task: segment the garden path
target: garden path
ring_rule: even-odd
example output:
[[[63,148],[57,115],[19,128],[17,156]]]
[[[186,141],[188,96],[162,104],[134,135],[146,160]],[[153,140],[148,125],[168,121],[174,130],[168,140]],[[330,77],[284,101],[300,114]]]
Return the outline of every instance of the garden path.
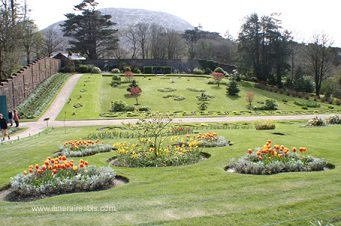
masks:
[[[122,119],[94,120],[72,121],[57,121],[55,120],[57,116],[67,101],[79,79],[83,75],[79,74],[75,74],[70,77],[65,84],[62,89],[53,102],[49,108],[39,120],[35,122],[29,122],[21,123],[21,127],[28,128],[22,132],[13,135],[11,140],[17,140],[35,135],[40,133],[48,127],[58,127],[93,126],[99,126],[120,125],[123,123],[133,123],[137,122],[137,119]],[[312,118],[316,116],[316,115],[288,115],[284,116],[252,116],[214,117],[192,118],[174,118],[172,122],[179,123],[198,123],[221,122],[235,122],[246,121],[269,120],[279,121],[280,120],[307,120]],[[326,118],[331,115],[317,115],[317,116],[322,118]],[[43,120],[49,118],[49,121]]]

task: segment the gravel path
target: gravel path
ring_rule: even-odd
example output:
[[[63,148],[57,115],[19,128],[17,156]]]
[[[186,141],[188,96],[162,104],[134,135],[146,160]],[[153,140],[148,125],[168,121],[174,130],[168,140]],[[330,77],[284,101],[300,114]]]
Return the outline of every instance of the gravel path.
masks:
[[[60,92],[50,107],[46,112],[37,122],[33,122],[21,123],[21,127],[28,129],[20,133],[14,135],[12,138],[18,140],[23,138],[32,136],[41,132],[46,129],[47,125],[46,121],[43,120],[49,117],[48,126],[59,127],[67,126],[65,127],[76,126],[98,126],[121,125],[122,122],[127,123],[133,123],[137,122],[137,119],[123,119],[101,120],[68,121],[57,121],[55,120],[57,116],[68,99],[71,93],[78,81],[82,74],[76,74],[71,76],[65,84]],[[193,118],[174,118],[172,122],[179,123],[197,123],[220,122],[236,122],[245,121],[268,120],[309,120],[317,115],[292,115],[288,115],[286,116],[251,116],[215,117]],[[325,118],[331,115],[318,115],[318,117]]]

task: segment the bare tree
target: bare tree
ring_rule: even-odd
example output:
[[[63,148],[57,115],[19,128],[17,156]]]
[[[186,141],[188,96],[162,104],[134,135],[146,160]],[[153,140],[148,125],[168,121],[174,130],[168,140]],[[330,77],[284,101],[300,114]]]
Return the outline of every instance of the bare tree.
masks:
[[[185,48],[186,50],[184,41],[179,33],[174,30],[169,30],[165,35],[165,41],[167,45],[167,59],[171,60],[173,59],[177,59],[181,56],[183,55]]]
[[[58,35],[56,31],[52,29],[50,29],[46,31],[44,35],[44,50],[47,56],[51,56],[53,52],[59,51],[63,49],[62,47],[63,45],[63,39],[58,37]]]
[[[147,46],[147,39],[149,27],[149,25],[145,23],[137,23],[139,24],[135,25],[137,29],[137,40],[139,44],[140,48],[141,55],[142,59],[145,59],[147,54],[146,48]]]
[[[331,46],[332,42],[331,42],[326,34],[322,33],[320,34],[315,34],[313,37],[313,42],[308,44],[306,49],[307,63],[311,73],[312,72],[315,84],[315,93],[318,98],[319,96],[322,83],[329,75],[329,71],[331,64]]]
[[[127,46],[128,44],[131,54],[131,58],[133,59],[137,58],[138,52],[138,35],[137,28],[134,26],[130,26],[122,35],[126,38],[127,42]]]

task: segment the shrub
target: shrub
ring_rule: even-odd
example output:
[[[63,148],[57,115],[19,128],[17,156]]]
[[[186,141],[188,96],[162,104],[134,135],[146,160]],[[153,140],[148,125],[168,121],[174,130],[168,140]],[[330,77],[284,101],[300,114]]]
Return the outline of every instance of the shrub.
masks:
[[[174,88],[168,87],[164,87],[166,88],[162,88],[156,89],[160,92],[173,92],[177,90]]]
[[[132,72],[136,74],[141,74],[141,70],[138,68],[133,68]]]
[[[255,107],[255,110],[276,110],[278,109],[275,100],[269,99],[265,100],[265,101],[264,105],[259,107]]]
[[[120,69],[118,68],[113,68],[111,71],[112,73],[117,74],[121,73]]]
[[[153,72],[153,67],[151,66],[144,66],[143,70],[144,74],[152,74]]]
[[[134,111],[134,106],[130,106],[125,103],[126,102],[119,100],[121,101],[116,101],[112,102],[111,111],[114,112],[121,112]]]
[[[315,116],[312,120],[311,118],[307,123],[307,126],[325,126],[326,124],[324,120],[323,119],[316,116],[316,118]]]
[[[312,108],[319,108],[320,106],[320,104],[314,101],[304,100],[298,100],[294,101],[294,104],[300,106]]]
[[[232,80],[227,87],[227,95],[232,96],[238,96],[238,94],[240,90],[238,87],[238,85],[236,81],[234,80]]]
[[[86,191],[90,191],[108,188],[113,185],[113,183],[115,176],[115,172],[109,167],[104,167],[98,168],[94,166],[88,166],[88,162],[81,159],[78,164],[75,164],[73,160],[69,160],[64,156],[60,156],[57,158],[47,158],[42,165],[30,165],[28,169],[12,178],[11,179],[11,188],[16,195],[20,197],[39,197],[49,195],[74,192]]]
[[[202,69],[196,67],[196,68],[193,69],[193,73],[199,75],[201,75],[205,73]]]
[[[221,73],[225,75],[227,73],[220,67],[218,67],[214,69],[214,73],[215,72]]]
[[[96,74],[100,74],[102,72],[100,68],[96,67],[94,67],[91,69],[91,73]]]
[[[276,145],[272,146],[271,140],[267,140],[269,141],[262,147],[247,150],[247,155],[237,160],[234,159],[229,163],[228,168],[232,169],[239,173],[248,174],[274,174],[284,172],[314,171],[322,170],[327,166],[327,162],[321,159],[309,156],[305,156],[302,154],[307,152],[307,147],[301,147],[297,150],[294,146],[291,150],[283,145]],[[297,154],[298,150],[301,154]]]
[[[88,65],[79,65],[78,70],[76,70],[80,73],[88,73],[89,72],[89,68]]]
[[[209,68],[205,68],[205,74],[209,75],[210,74],[212,73],[212,70]]]
[[[275,129],[276,126],[274,122],[270,120],[267,120],[263,121],[259,121],[255,123],[255,126],[256,130],[271,130]]]
[[[327,118],[326,122],[327,120],[327,123],[332,124],[341,124],[341,117],[340,117],[337,115],[332,115],[334,116],[329,116],[331,117]]]

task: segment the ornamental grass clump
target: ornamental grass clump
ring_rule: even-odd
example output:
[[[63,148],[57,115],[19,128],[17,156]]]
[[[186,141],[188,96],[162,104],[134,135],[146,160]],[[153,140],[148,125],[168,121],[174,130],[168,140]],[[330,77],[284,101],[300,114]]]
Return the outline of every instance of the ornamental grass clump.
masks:
[[[43,164],[30,165],[27,170],[25,170],[11,179],[11,189],[17,197],[33,197],[38,198],[43,196],[47,196],[55,194],[86,191],[91,191],[109,188],[114,183],[115,173],[110,167],[102,167],[98,168],[94,166],[89,166],[88,162],[82,159],[77,163],[72,160],[67,159],[66,156],[60,156],[57,158],[52,158],[48,157]]]
[[[237,160],[233,159],[228,166],[228,169],[231,169],[239,173],[248,174],[260,174],[264,175],[269,174],[274,174],[284,172],[316,171],[324,170],[327,166],[327,162],[325,160],[306,155],[307,149],[306,147],[298,147],[300,148],[293,147],[290,149],[282,145],[272,145],[271,139],[270,141],[269,139],[263,147],[247,150],[247,153],[248,154]]]
[[[218,134],[214,132],[206,132],[208,133],[204,133],[196,135],[196,139],[198,140],[200,148],[201,147],[217,147],[228,146],[229,144],[229,142],[222,136],[218,136]]]
[[[64,155],[67,157],[79,157],[93,155],[99,153],[105,152],[109,152],[113,149],[111,145],[103,144],[98,140],[69,140],[71,141],[66,141],[60,149],[60,150],[53,155],[53,157]]]

